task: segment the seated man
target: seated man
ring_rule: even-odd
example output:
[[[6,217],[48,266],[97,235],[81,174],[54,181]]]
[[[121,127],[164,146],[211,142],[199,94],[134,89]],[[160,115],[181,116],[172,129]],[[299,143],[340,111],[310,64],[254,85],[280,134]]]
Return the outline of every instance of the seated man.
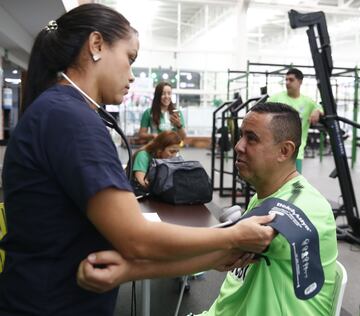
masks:
[[[320,256],[325,276],[325,281],[321,291],[312,298],[307,300],[299,300],[294,293],[290,247],[288,242],[280,233],[275,237],[264,254],[270,259],[269,267],[263,259],[241,268],[237,268],[228,273],[217,298],[209,310],[200,315],[213,316],[282,316],[289,315],[314,316],[329,315],[332,307],[333,290],[337,252],[336,228],[332,210],[326,199],[297,172],[295,162],[301,142],[301,123],[298,112],[287,105],[272,102],[255,105],[245,117],[241,127],[241,137],[235,148],[237,155],[236,165],[240,176],[254,186],[257,192],[250,202],[247,211],[249,212],[269,197],[274,197],[290,201],[304,212],[318,231],[320,247]]]

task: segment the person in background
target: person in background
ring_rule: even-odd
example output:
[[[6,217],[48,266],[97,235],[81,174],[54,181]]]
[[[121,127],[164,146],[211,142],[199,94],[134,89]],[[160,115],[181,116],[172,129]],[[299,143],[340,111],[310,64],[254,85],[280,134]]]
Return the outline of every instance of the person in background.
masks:
[[[286,104],[292,107],[299,112],[301,118],[302,124],[302,133],[301,144],[297,158],[296,163],[297,170],[301,173],[302,171],[302,161],[304,157],[304,149],[306,145],[309,127],[310,127],[310,124],[315,124],[319,122],[320,117],[323,113],[322,107],[310,98],[300,93],[300,89],[303,81],[303,73],[299,70],[295,68],[290,68],[287,72],[285,77],[286,83],[286,91],[281,92],[272,96],[271,95],[267,102],[278,102]]]
[[[97,112],[98,106],[105,104],[121,104],[134,78],[131,67],[137,57],[139,44],[137,32],[121,14],[103,5],[92,3],[81,5],[49,23],[37,35],[31,52],[24,92],[22,109],[23,113],[8,143],[2,170],[2,178],[8,232],[0,242],[0,248],[5,251],[5,265],[0,277],[0,316],[29,315],[58,316],[112,316],[117,298],[117,289],[97,295],[78,286],[76,276],[84,258],[97,251],[113,250],[126,259],[142,266],[142,270],[129,273],[131,277],[147,277],[196,271],[212,267],[230,267],[237,264],[244,251],[260,252],[267,247],[274,235],[273,229],[264,225],[272,220],[274,216],[265,216],[247,220],[227,229],[182,227],[161,222],[149,222],[144,218],[105,124]],[[94,269],[103,270],[99,266],[95,264]]]
[[[139,133],[139,138],[145,140],[150,140],[156,137],[161,131],[170,130],[176,131],[183,140],[184,140],[186,136],[184,118],[182,112],[175,109],[175,106],[171,99],[172,93],[172,88],[170,84],[166,82],[161,82],[156,86],[151,108],[145,110],[142,116]]]
[[[171,131],[164,131],[159,134],[150,142],[141,148],[135,153],[133,157],[134,161],[132,170],[134,179],[145,189],[148,188],[149,184],[145,176],[149,168],[150,164],[152,158],[158,158],[163,159],[175,157],[179,153],[181,141],[182,141],[180,137],[177,132]]]

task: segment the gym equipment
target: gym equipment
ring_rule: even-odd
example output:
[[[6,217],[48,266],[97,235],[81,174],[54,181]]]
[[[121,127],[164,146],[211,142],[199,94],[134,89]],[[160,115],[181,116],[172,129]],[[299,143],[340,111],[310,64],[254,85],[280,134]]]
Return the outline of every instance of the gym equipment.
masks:
[[[234,101],[227,101],[213,112],[212,144],[211,153],[211,183],[214,191],[219,190],[219,195],[222,197],[232,196],[232,205],[239,204],[236,199],[238,191],[238,184],[240,183],[243,192],[242,196],[245,199],[243,205],[247,207],[251,197],[254,193],[254,191],[250,185],[243,180],[239,178],[235,163],[236,161],[236,157],[235,146],[240,137],[239,132],[239,120],[243,120],[243,117],[238,115],[241,110],[248,112],[249,108],[258,103],[265,102],[269,95],[265,94],[260,97],[252,98],[243,103],[241,97],[239,97]],[[216,134],[217,128],[216,123],[219,118],[221,119],[221,131],[227,130],[226,134],[231,133],[232,158],[232,171],[225,170],[225,160],[227,161],[228,157],[225,152],[224,148],[220,146],[220,169],[215,168],[216,144]],[[224,182],[224,175],[231,175],[232,184],[231,187],[225,187]],[[215,172],[219,172],[219,187],[215,187]],[[221,118],[216,116],[221,111]],[[224,192],[231,190],[230,194]],[[224,126],[226,121],[229,126]]]
[[[335,216],[342,215],[346,215],[348,223],[347,227],[337,226],[338,237],[360,244],[360,220],[355,195],[348,164],[344,143],[339,124],[339,120],[360,129],[360,124],[337,115],[337,108],[331,87],[330,80],[333,68],[330,41],[324,12],[300,13],[294,10],[290,10],[288,14],[291,28],[309,27],[307,31],[312,58],[314,63],[315,73],[325,115],[323,119],[324,124],[329,135],[342,196],[343,200],[343,205],[339,208],[333,209]]]

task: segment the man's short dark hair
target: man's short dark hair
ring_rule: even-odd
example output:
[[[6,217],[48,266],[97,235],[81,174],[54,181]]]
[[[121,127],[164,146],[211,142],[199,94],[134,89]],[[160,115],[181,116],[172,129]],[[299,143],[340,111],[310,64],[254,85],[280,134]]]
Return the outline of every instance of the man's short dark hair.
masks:
[[[295,145],[295,149],[294,153],[292,157],[294,161],[297,156],[301,142],[301,132],[302,134],[301,120],[298,111],[287,105],[282,103],[272,102],[265,103],[261,103],[257,104],[250,109],[250,111],[258,113],[267,113],[272,114],[272,118],[270,123],[270,127],[273,135],[274,140],[276,143],[288,140],[292,141]]]
[[[292,74],[299,80],[303,80],[304,76],[302,72],[299,69],[295,68],[291,68],[287,71],[286,75],[290,75]]]

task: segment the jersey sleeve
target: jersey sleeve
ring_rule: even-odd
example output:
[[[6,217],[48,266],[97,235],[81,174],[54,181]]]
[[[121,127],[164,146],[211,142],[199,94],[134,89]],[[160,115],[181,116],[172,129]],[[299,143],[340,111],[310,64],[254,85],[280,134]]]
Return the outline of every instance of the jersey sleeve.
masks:
[[[275,94],[271,96],[267,99],[266,103],[267,102],[279,102],[279,94]]]
[[[140,127],[143,128],[150,128],[151,126],[151,120],[150,109],[146,109],[142,115],[141,120]]]
[[[150,163],[151,157],[145,150],[140,150],[136,155],[134,161],[133,172],[138,171],[140,171],[146,173],[149,167]]]
[[[319,103],[314,102],[315,106],[314,105],[314,110],[318,110],[322,112],[323,114],[324,112],[324,110],[321,104]]]

